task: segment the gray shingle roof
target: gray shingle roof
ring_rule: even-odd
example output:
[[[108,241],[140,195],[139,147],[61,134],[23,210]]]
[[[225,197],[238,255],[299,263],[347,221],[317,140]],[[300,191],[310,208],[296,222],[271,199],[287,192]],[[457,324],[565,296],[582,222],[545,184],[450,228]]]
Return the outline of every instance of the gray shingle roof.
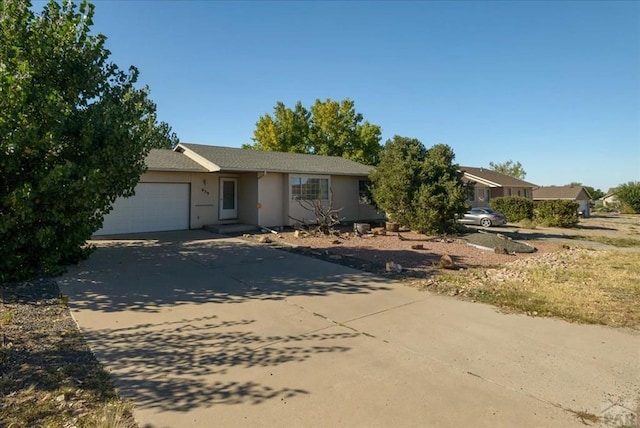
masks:
[[[534,184],[488,169],[464,166],[460,166],[461,170],[476,177],[495,183],[503,187],[538,187]]]
[[[364,176],[369,174],[373,167],[365,165],[340,157],[325,156],[304,154],[263,151],[225,147],[180,143],[176,150],[187,149],[199,155],[217,166],[223,171],[259,171],[316,174],[351,175]]]
[[[148,170],[153,171],[175,171],[198,172],[206,172],[207,169],[180,153],[167,149],[151,149],[145,160]]]
[[[540,200],[547,199],[552,200],[558,199],[579,200],[589,200],[589,193],[581,186],[548,186],[546,187],[542,187],[533,190],[533,200]]]

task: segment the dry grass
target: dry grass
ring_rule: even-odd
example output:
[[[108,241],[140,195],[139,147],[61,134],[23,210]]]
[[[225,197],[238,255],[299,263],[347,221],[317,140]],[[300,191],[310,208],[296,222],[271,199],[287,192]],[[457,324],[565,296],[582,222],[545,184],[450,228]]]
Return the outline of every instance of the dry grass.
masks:
[[[640,240],[636,239],[628,238],[620,238],[604,236],[586,236],[575,235],[568,237],[571,239],[576,239],[590,241],[613,246],[626,248],[633,247],[640,247]]]
[[[94,427],[131,428],[136,426],[130,403],[120,400],[108,374],[92,354],[73,320],[56,284],[50,278],[26,283],[13,284],[3,287],[3,299],[0,303],[1,342],[0,347],[0,395],[2,402],[0,409],[0,427],[70,427],[85,428]]]
[[[536,316],[553,316],[572,321],[630,328],[640,330],[640,253],[630,253],[611,251],[593,251],[582,249],[562,251],[527,260],[523,263],[514,263],[501,269],[473,270],[442,275],[433,287],[436,291],[456,295],[491,304],[510,310]]]

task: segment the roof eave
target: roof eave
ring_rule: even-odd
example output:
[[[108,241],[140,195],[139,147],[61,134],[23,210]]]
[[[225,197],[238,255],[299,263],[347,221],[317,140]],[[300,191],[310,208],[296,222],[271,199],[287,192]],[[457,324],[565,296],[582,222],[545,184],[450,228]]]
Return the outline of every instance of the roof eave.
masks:
[[[476,176],[465,171],[463,171],[464,175],[465,175],[470,179],[481,184],[488,185],[486,186],[493,187],[503,187],[501,184],[490,181],[480,177]]]
[[[221,170],[220,166],[210,161],[204,157],[198,154],[181,143],[179,143],[173,150],[183,154],[197,163],[201,165],[209,172],[217,172]]]
[[[332,176],[330,175],[351,176],[368,176],[369,172],[364,173],[342,172],[329,172],[325,171],[303,170],[284,170],[272,169],[250,168],[220,168],[219,172],[230,172],[237,173],[258,172],[277,173],[288,174],[304,174],[325,175]]]

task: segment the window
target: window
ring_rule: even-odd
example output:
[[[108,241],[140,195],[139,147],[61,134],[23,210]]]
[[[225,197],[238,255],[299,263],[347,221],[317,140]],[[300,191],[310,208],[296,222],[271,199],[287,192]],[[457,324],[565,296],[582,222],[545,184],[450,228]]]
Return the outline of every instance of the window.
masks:
[[[370,205],[372,202],[372,197],[370,188],[371,184],[371,180],[359,180],[359,203],[363,205]]]
[[[328,200],[328,191],[329,187],[328,178],[317,178],[300,176],[296,176],[290,178],[291,188],[291,198],[294,200]]]

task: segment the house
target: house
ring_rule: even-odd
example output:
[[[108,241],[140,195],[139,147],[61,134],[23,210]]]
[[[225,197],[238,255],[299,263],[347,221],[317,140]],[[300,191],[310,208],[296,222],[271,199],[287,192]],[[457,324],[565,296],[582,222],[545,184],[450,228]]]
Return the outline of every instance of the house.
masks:
[[[514,196],[519,196],[532,199],[532,192],[536,185],[489,169],[465,166],[461,166],[460,169],[463,173],[463,181],[467,183],[474,183],[473,192],[468,195],[468,201],[474,208],[479,207],[489,207],[489,203],[491,199],[499,197]]]
[[[607,206],[616,205],[618,204],[617,193],[618,189],[616,188],[610,188],[607,192],[601,199],[603,206]]]
[[[554,200],[571,200],[579,203],[578,213],[585,218],[590,216],[590,203],[591,197],[588,191],[583,186],[549,186],[545,187],[540,187],[533,190],[533,201]]]
[[[180,143],[173,150],[153,149],[146,158],[147,170],[141,177],[133,197],[117,199],[111,212],[106,216],[102,227],[96,235],[172,230],[199,229],[206,225],[241,224],[277,228],[294,224],[296,219],[307,221],[315,220],[313,213],[304,208],[299,201],[306,199],[320,199],[326,205],[332,200],[334,208],[341,208],[340,217],[346,221],[380,221],[385,215],[377,211],[366,198],[369,172],[374,168],[344,158],[303,154],[260,151],[245,149]]]

